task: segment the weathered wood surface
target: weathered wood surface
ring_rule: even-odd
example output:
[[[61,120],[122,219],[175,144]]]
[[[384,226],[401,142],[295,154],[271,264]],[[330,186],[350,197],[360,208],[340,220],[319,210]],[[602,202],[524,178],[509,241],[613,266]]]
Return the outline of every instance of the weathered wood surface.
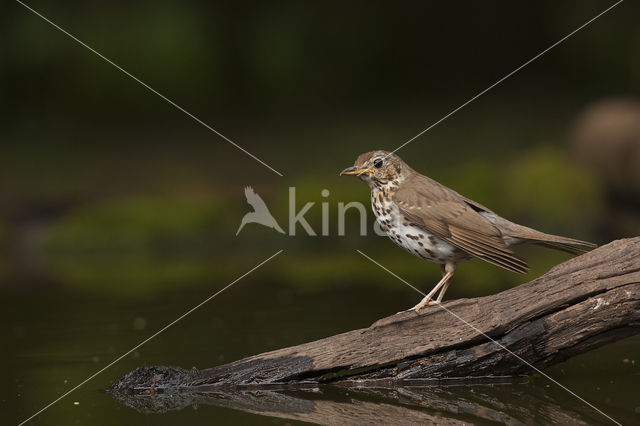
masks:
[[[631,239],[619,240],[557,266],[538,279],[491,296],[447,301],[443,305],[427,307],[418,314],[412,311],[399,313],[380,320],[367,328],[351,331],[312,342],[257,355],[220,366],[203,370],[186,370],[174,367],[141,367],[124,376],[109,389],[116,393],[138,393],[154,389],[192,390],[202,386],[225,388],[241,386],[257,387],[279,383],[354,383],[384,385],[402,384],[405,380],[462,377],[487,377],[525,375],[534,372],[528,365],[488,339],[486,334],[529,363],[541,369],[575,355],[640,332],[640,237]]]

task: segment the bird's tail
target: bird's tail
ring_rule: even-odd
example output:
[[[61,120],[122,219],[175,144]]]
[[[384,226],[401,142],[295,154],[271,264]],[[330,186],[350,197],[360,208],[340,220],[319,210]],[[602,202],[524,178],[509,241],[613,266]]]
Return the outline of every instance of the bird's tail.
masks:
[[[532,243],[546,247],[574,254],[583,254],[597,247],[596,244],[579,240],[564,237],[554,236],[554,240],[532,240]]]
[[[526,242],[574,254],[583,254],[597,247],[597,245],[593,243],[571,238],[548,234],[529,228],[522,226],[521,229],[515,230],[515,232],[510,232],[510,236],[524,240]]]

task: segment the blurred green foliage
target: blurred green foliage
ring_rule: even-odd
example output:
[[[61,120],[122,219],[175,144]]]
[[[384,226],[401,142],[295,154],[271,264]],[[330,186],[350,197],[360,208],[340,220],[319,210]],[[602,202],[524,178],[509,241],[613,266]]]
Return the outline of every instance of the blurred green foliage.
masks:
[[[235,232],[243,215],[252,209],[245,203],[241,186],[232,196],[185,197],[180,195],[156,197],[145,196],[103,199],[73,209],[48,229],[44,246],[48,267],[57,279],[74,287],[107,292],[122,296],[139,296],[196,281],[230,279],[240,257],[259,259],[267,248],[284,248],[288,261],[275,267],[280,282],[301,289],[317,289],[343,281],[396,286],[395,282],[381,278],[381,272],[355,252],[356,247],[377,258],[385,265],[425,289],[438,279],[440,272],[437,266],[419,260],[393,245],[387,238],[374,235],[368,188],[361,181],[345,178],[338,186],[326,185],[330,188],[328,197],[321,196],[323,175],[309,175],[296,181],[296,213],[308,202],[315,203],[304,217],[318,236],[309,237],[301,226],[296,227],[296,237],[285,236],[255,224],[248,224],[237,238]],[[463,194],[486,204],[499,213],[519,222],[545,230],[588,239],[594,237],[585,231],[593,228],[602,206],[602,197],[598,186],[589,175],[566,159],[561,150],[546,145],[506,158],[507,167],[499,167],[478,159],[449,168],[443,173],[445,182]],[[464,293],[470,296],[500,289],[525,279],[478,261],[462,264],[455,279]],[[282,227],[288,232],[289,187],[282,187],[265,195],[265,201]],[[359,236],[360,213],[353,208],[345,216],[346,237],[337,236],[338,202],[358,201],[365,205],[368,237]],[[524,249],[536,276],[569,256],[544,249]],[[330,236],[322,236],[322,203],[327,203]],[[266,194],[259,185],[256,192]]]
[[[383,2],[357,4],[258,2],[249,7],[231,2],[143,2],[113,5],[98,1],[74,5],[33,5],[55,22],[285,174],[281,179],[26,10],[11,8],[6,23],[6,60],[0,64],[5,109],[0,161],[0,243],[10,255],[3,259],[15,274],[30,274],[78,289],[135,297],[202,280],[230,278],[241,257],[258,260],[282,247],[293,262],[276,267],[282,283],[311,291],[341,281],[391,284],[354,249],[363,249],[425,288],[440,276],[439,267],[417,260],[381,236],[358,237],[358,211],[350,210],[346,219],[347,237],[337,237],[337,202],[361,201],[366,207],[369,234],[373,223],[367,187],[359,181],[337,176],[361,151],[395,148],[594,14],[599,4],[542,2],[534,10],[513,2],[491,9],[471,4],[417,3],[397,8]],[[640,40],[632,12],[605,19],[557,49],[398,152],[412,167],[515,221],[550,232],[589,240],[607,205],[600,183],[573,163],[564,146],[573,120],[587,102],[616,90],[625,93],[637,90],[639,69],[628,53]],[[288,229],[288,186],[296,186],[298,209],[308,201],[316,204],[305,217],[318,234],[321,229],[321,202],[329,203],[331,236],[306,237],[300,226],[294,238],[251,224],[234,237],[243,214],[250,210],[241,191],[251,184],[264,199],[283,228]],[[494,290],[524,279],[478,261],[460,266],[457,281],[464,294]],[[525,252],[536,275],[567,256],[534,248]]]
[[[575,165],[562,150],[550,145],[544,145],[523,153],[511,163],[507,172],[509,177],[505,180],[505,195],[509,201],[504,205],[510,215],[521,218],[534,225],[545,224],[550,232],[564,232],[572,234],[584,234],[586,229],[593,229],[597,217],[602,211],[604,201],[603,196],[603,189],[597,180],[585,170]]]
[[[153,252],[172,251],[200,245],[208,245],[207,237],[215,227],[215,218],[220,215],[221,206],[216,201],[209,199],[151,198],[139,197],[100,201],[72,211],[50,229],[47,240],[46,249],[53,251],[95,252]]]
[[[75,288],[126,296],[142,297],[152,292],[161,292],[173,287],[207,278],[216,279],[227,275],[234,262],[232,253],[222,262],[211,257],[216,218],[224,218],[226,214],[216,200],[192,198],[139,197],[105,200],[75,209],[49,229],[43,248],[47,255],[48,267],[56,278]]]

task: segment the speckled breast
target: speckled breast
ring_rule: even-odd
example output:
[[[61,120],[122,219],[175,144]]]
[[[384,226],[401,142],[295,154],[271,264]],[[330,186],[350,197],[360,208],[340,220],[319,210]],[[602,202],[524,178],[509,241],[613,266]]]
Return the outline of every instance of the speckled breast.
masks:
[[[394,243],[421,259],[443,264],[449,261],[459,261],[469,258],[465,253],[441,239],[419,227],[410,224],[409,219],[405,217],[391,200],[391,191],[387,190],[374,188],[371,194],[373,211],[380,226]]]

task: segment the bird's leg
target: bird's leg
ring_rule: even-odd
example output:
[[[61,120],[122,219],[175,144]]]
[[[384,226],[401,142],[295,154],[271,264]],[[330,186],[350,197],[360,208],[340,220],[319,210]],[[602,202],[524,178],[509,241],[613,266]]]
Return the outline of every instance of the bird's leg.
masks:
[[[451,280],[449,280],[441,289],[435,301],[431,301],[430,304],[436,304],[440,303],[446,291],[451,283]]]
[[[417,312],[423,307],[428,305],[436,292],[445,284],[452,274],[447,273],[425,297],[416,305],[411,309]]]
[[[418,312],[425,306],[426,306],[430,303],[432,298],[439,289],[447,284],[453,276],[455,271],[455,264],[451,263],[447,263],[444,268],[445,273],[443,277],[429,293],[416,305],[412,309]]]
[[[444,295],[448,288],[451,283],[451,279],[449,279],[446,283],[441,289],[435,302],[435,304],[440,303]],[[447,263],[446,265],[442,265],[442,269],[443,275],[446,274],[446,270],[451,270],[452,276],[455,273],[456,265],[455,263]],[[433,301],[430,303],[434,303]]]
[[[442,292],[445,291],[449,284],[449,280],[448,282],[444,284],[441,288],[437,299],[435,300],[430,300],[428,304],[428,305],[432,305],[439,304],[441,299]],[[440,264],[443,279],[446,274],[446,264]]]

